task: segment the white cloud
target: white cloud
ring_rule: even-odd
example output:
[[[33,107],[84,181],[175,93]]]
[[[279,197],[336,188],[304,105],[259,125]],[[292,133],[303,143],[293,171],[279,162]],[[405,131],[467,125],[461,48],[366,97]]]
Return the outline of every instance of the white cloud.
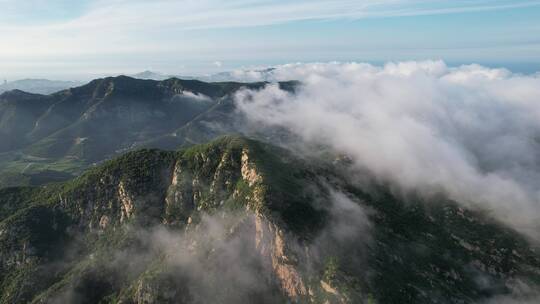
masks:
[[[239,107],[253,121],[259,124],[285,127],[309,142],[322,143],[351,156],[357,167],[367,169],[379,178],[391,181],[407,190],[419,190],[427,194],[442,190],[452,198],[468,206],[491,210],[501,220],[536,237],[540,226],[540,104],[540,77],[517,75],[503,69],[490,69],[476,65],[449,68],[441,61],[391,63],[378,67],[363,63],[297,64],[279,66],[269,75],[275,80],[299,79],[304,85],[295,95],[282,91],[274,84],[259,91],[241,91],[237,97]]]
[[[365,0],[361,1],[341,0],[262,1],[246,0],[216,1],[218,0],[182,1],[159,0],[155,1],[129,1],[125,0],[107,1],[94,1],[81,7],[82,12],[70,17],[64,17],[51,20],[47,15],[51,11],[68,10],[69,1],[56,1],[52,3],[41,1],[34,1],[21,6],[20,1],[4,0],[0,5],[8,9],[0,10],[0,30],[2,37],[3,46],[0,50],[0,56],[20,58],[26,56],[41,56],[83,54],[93,54],[97,52],[120,53],[128,51],[132,53],[154,51],[164,51],[181,45],[180,39],[170,39],[179,36],[178,32],[197,29],[209,29],[260,26],[307,20],[357,19],[366,18],[452,13],[468,11],[491,10],[540,5],[540,1],[485,0],[474,4],[469,1],[432,1],[428,6],[423,0]],[[42,20],[37,20],[35,15],[24,15],[30,6],[39,8],[43,13]],[[19,16],[15,22],[9,17],[15,15]]]
[[[202,102],[211,102],[212,100],[211,98],[203,94],[195,93],[194,93],[190,91],[183,91],[181,95],[177,95],[180,97],[182,97],[182,96],[195,101]]]

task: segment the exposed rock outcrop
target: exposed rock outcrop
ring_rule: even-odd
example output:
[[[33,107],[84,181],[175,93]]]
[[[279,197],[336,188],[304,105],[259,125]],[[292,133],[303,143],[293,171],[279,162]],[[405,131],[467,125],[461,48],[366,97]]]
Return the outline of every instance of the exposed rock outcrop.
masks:
[[[74,295],[108,303],[200,303],[208,294],[259,303],[356,303],[368,302],[395,303],[398,298],[417,303],[472,303],[492,296],[519,293],[524,298],[530,297],[540,276],[540,258],[534,248],[516,233],[486,219],[480,214],[458,208],[448,201],[444,207],[430,209],[416,202],[404,204],[388,191],[378,189],[376,194],[351,186],[345,178],[327,168],[320,169],[327,175],[320,175],[311,167],[278,149],[238,137],[227,137],[213,143],[175,152],[145,150],[128,154],[99,166],[72,182],[39,188],[24,188],[0,192],[0,206],[16,206],[14,213],[0,213],[0,293],[0,303],[34,302],[49,303],[66,295]],[[321,236],[345,227],[327,219],[333,202],[319,179],[328,186],[338,188],[352,198],[357,198],[374,210],[364,221],[373,221],[369,246],[361,239],[348,240],[346,244],[337,237],[320,244]],[[238,297],[238,286],[245,287],[248,292]]]

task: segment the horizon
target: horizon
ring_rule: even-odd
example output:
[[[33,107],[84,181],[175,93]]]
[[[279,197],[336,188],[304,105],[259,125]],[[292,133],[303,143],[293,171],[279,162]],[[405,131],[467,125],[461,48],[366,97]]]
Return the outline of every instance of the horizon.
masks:
[[[83,76],[67,75],[56,77],[51,77],[46,74],[40,75],[31,75],[17,77],[10,79],[0,76],[0,85],[8,84],[19,81],[34,80],[62,81],[63,82],[74,82],[84,84],[95,79],[111,77],[125,76],[135,78],[141,74],[150,73],[167,78],[191,79],[192,78],[204,81],[212,82],[211,77],[223,74],[250,71],[260,71],[277,67],[298,64],[324,64],[337,63],[368,64],[376,67],[381,68],[388,64],[395,64],[411,62],[432,62],[441,61],[449,68],[455,69],[460,67],[477,65],[491,69],[503,69],[508,71],[513,74],[532,75],[540,73],[540,63],[489,63],[467,62],[450,62],[442,60],[427,59],[423,60],[411,60],[379,62],[357,61],[339,62],[341,61],[323,62],[290,62],[272,65],[264,65],[244,67],[244,66],[228,69],[218,70],[211,73],[197,73],[189,74],[167,73],[157,70],[151,70],[149,69],[131,72],[105,73],[99,73]],[[236,79],[230,78],[231,81]],[[151,78],[146,79],[157,80]]]

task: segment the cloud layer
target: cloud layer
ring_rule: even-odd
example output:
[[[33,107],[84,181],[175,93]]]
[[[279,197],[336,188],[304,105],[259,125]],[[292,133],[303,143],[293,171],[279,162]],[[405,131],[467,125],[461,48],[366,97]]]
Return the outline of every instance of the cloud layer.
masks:
[[[264,125],[285,127],[308,142],[326,145],[351,157],[356,167],[369,170],[378,178],[395,183],[405,191],[414,190],[428,195],[442,192],[467,206],[489,210],[501,220],[532,235],[537,235],[540,215],[540,77],[513,74],[503,69],[491,69],[476,65],[450,68],[442,61],[388,63],[383,68],[361,63],[299,64],[285,65],[263,73],[250,72],[250,77],[277,80],[299,79],[304,84],[295,95],[284,91],[272,84],[259,91],[242,91],[236,97],[239,108],[251,121]]]

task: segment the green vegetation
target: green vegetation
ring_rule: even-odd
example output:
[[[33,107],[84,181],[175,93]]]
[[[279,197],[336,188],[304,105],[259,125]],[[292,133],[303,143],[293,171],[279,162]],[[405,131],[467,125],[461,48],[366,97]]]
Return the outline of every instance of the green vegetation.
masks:
[[[267,83],[252,83],[248,84],[232,82],[209,83],[193,80],[170,79],[163,81],[143,80],[120,76],[94,80],[86,85],[45,96],[16,91],[0,94],[0,187],[31,185],[42,185],[48,182],[64,181],[78,175],[91,166],[131,150],[142,148],[174,149],[207,141],[231,131],[228,127],[235,114],[231,95],[242,87],[261,88]],[[208,97],[208,99],[193,99],[189,94],[183,95],[184,91]],[[286,89],[292,90],[298,83],[289,82],[280,84]]]
[[[386,186],[374,184],[367,189],[348,184],[348,179],[326,162],[316,163],[296,158],[285,150],[238,136],[226,136],[211,142],[171,152],[149,149],[130,152],[94,167],[73,180],[36,187],[0,188],[0,303],[29,302],[40,303],[56,299],[66,302],[84,300],[94,303],[128,303],[151,299],[165,303],[182,300],[188,303],[196,296],[190,286],[201,279],[188,266],[195,262],[207,272],[221,267],[219,259],[244,254],[241,258],[232,260],[255,269],[257,281],[265,286],[249,295],[249,299],[272,299],[267,302],[282,301],[285,294],[271,272],[273,268],[259,261],[266,259],[281,266],[282,273],[297,271],[309,292],[298,299],[319,303],[413,303],[454,302],[473,303],[495,295],[509,294],[516,279],[534,288],[540,281],[540,256],[530,244],[516,233],[490,220],[487,215],[462,209],[453,202],[441,198],[439,202],[426,202],[412,194],[407,202],[393,195]],[[329,187],[345,193],[370,209],[369,218],[372,230],[359,236],[358,243],[332,243],[335,247],[320,247],[320,238],[336,224],[328,219]],[[255,242],[270,242],[263,248],[282,248],[275,260],[255,249]],[[229,295],[234,292],[219,276],[204,282]],[[197,258],[187,263],[170,264],[171,254],[193,254]],[[258,213],[269,226],[268,230],[250,224],[250,210]],[[197,231],[205,231],[204,224],[224,230],[222,234],[197,235]],[[284,231],[278,243],[274,234],[267,235],[273,229]],[[257,229],[264,229],[263,239],[256,241]],[[243,232],[248,240],[238,241]],[[221,227],[211,221],[225,221]]]

